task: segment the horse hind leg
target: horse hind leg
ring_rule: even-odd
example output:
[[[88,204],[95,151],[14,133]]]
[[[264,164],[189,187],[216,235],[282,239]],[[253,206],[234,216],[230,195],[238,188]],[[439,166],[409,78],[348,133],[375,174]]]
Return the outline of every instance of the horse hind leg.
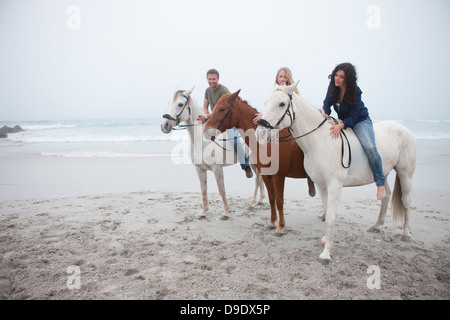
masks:
[[[200,213],[199,218],[203,218],[206,217],[206,213],[209,209],[209,205],[207,193],[207,171],[196,167],[196,169],[200,183],[203,204],[202,208],[202,212]]]
[[[387,181],[387,175],[385,181],[386,181],[385,186],[386,192],[386,196],[381,202],[381,206],[379,214],[378,219],[374,226],[373,226],[367,230],[369,232],[380,233],[381,229],[385,222],[386,212],[387,212],[391,191],[389,185]]]
[[[223,171],[222,167],[218,168],[216,168],[213,172],[215,176],[219,192],[222,198],[222,199],[224,206],[224,211],[221,217],[222,220],[226,220],[229,219],[229,214],[228,216],[229,210],[229,205],[226,196]]]
[[[411,241],[410,216],[410,211],[412,199],[412,174],[403,174],[398,172],[395,180],[394,193],[392,203],[393,219],[395,224],[403,219],[403,234],[401,240],[407,242]]]
[[[254,164],[250,164],[252,168],[255,173],[255,188],[253,198],[249,208],[250,211],[254,211],[256,206],[257,205],[261,203],[265,197],[264,190],[264,185],[262,180],[262,176],[261,174]],[[257,200],[258,190],[259,189],[260,191],[260,197],[259,201]]]

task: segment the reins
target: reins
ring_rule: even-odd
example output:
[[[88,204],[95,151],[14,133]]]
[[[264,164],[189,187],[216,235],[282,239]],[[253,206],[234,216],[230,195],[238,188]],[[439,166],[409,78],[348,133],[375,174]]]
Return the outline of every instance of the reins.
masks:
[[[281,138],[277,141],[280,142],[286,142],[295,140],[306,136],[312,133],[321,127],[327,120],[328,119],[324,119],[317,127],[310,131],[302,135],[295,137],[294,137],[290,139],[284,139],[288,137]]]
[[[342,143],[341,148],[341,163],[343,167],[343,168],[347,169],[350,168],[352,159],[351,154],[351,148],[350,143],[347,137],[347,136],[343,130],[340,130],[340,135]],[[344,136],[347,142],[349,153],[349,161],[348,166],[345,166],[344,163],[344,151],[345,153],[344,144],[344,138],[343,138]],[[334,121],[337,125],[338,123],[338,122],[335,118],[331,117]]]

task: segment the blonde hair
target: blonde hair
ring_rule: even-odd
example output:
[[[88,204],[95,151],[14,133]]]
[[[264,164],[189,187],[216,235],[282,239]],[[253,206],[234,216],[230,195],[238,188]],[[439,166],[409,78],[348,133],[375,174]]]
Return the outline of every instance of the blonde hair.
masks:
[[[293,79],[292,74],[289,68],[285,67],[282,67],[277,71],[275,80],[275,84],[278,84],[277,80],[278,80],[279,73],[282,71],[286,71],[287,81],[286,85],[290,85],[294,84],[294,80]],[[299,91],[297,87],[295,90],[295,91],[298,95],[299,93]]]

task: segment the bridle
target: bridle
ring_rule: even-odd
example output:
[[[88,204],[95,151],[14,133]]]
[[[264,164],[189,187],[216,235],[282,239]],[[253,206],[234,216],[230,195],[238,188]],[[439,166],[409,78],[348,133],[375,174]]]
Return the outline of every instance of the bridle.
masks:
[[[230,107],[225,115],[216,128],[218,130],[219,128],[224,122],[228,116],[229,114],[229,128],[231,127],[231,123],[232,119],[234,104],[234,100],[231,101],[227,100],[224,99],[223,102],[228,102],[226,103],[230,104]]]
[[[230,101],[225,99],[221,100],[230,104],[230,107],[225,115],[219,123],[215,129],[220,131],[219,127],[221,127],[224,122],[227,118],[229,115],[229,126],[227,127],[231,128],[231,123],[233,114],[233,110],[235,101],[234,100]],[[217,143],[216,139],[212,139],[212,140],[215,144],[221,148],[226,151],[230,151],[223,146]],[[238,139],[238,137],[233,137],[235,138],[223,139],[218,140],[220,141],[229,141]]]
[[[181,110],[175,117],[175,118],[173,117],[169,114],[164,114],[162,117],[166,119],[174,121],[178,124],[180,121],[179,119],[181,115],[184,111],[187,108],[189,112],[189,117],[191,114],[191,109],[189,105],[190,99],[191,98],[183,94],[181,94],[186,100]],[[181,90],[176,93],[180,93],[184,91]],[[183,125],[183,127],[189,126],[187,125]]]
[[[257,124],[263,127],[270,129],[274,129],[283,121],[287,114],[291,120],[291,123],[288,128],[291,132],[295,130],[291,128],[294,123],[295,117],[294,104],[292,100],[292,94],[286,93],[287,94],[289,98],[289,102],[286,108],[286,109],[281,117],[273,127],[267,120],[261,119],[258,120]],[[318,129],[325,123],[327,119],[324,119],[316,128],[300,136],[294,138],[288,139],[287,140],[283,138],[278,141],[279,142],[285,142],[295,140],[303,137],[308,135],[308,134],[312,133]],[[283,91],[280,89],[276,90],[279,91]],[[292,109],[292,114],[290,110],[290,109]]]
[[[291,131],[293,131],[292,126],[294,122],[295,118],[295,113],[293,109],[293,98],[292,94],[288,94],[286,93],[289,97],[289,102],[287,106],[285,111],[282,116],[277,122],[275,125],[275,127],[270,124],[269,122],[264,119],[258,119],[257,124],[270,129],[274,129],[283,121],[287,114],[292,122],[288,128]],[[292,114],[290,110],[292,106]],[[280,89],[276,90],[279,91],[283,91]]]
[[[230,106],[230,107],[225,115],[219,123],[215,129],[220,131],[219,127],[220,128],[227,118],[229,115],[229,123],[228,128],[232,129],[231,128],[232,119],[235,100],[230,101],[230,100],[223,99],[222,102],[227,102]],[[237,136],[235,137],[226,139],[222,139],[216,140],[218,139],[212,139],[212,140],[215,144],[221,148],[226,151],[231,151],[229,150],[228,150],[223,146],[217,143],[217,141],[235,141],[240,138]]]
[[[273,127],[267,120],[261,119],[257,121],[257,124],[263,127],[271,129],[275,129],[284,119],[286,115],[289,115],[291,122],[290,126],[288,127],[289,131],[293,131],[292,126],[295,119],[295,113],[293,107],[293,98],[292,94],[285,93],[289,96],[290,101],[285,111],[282,116]],[[342,142],[342,156],[341,163],[344,168],[349,168],[351,164],[351,150],[349,141],[345,133],[341,129],[340,134]],[[278,142],[286,142],[295,140],[306,136],[312,133],[321,127],[327,120],[325,117],[324,119],[317,127],[306,133],[302,135],[288,139],[284,139],[288,137],[279,138]],[[346,167],[343,162],[344,152],[344,136],[347,142],[349,149],[349,163]],[[290,110],[290,109],[292,106],[292,116]],[[336,123],[338,121],[333,118]],[[278,91],[282,91],[279,88]]]
[[[287,115],[290,117],[291,123],[289,127],[288,128],[290,132],[294,131],[292,128],[295,118],[295,113],[293,107],[293,95],[291,94],[286,93],[289,97],[289,102],[281,118],[276,122],[275,126],[272,126],[267,120],[263,119],[257,120],[257,124],[263,127],[271,129],[275,129],[284,119]],[[303,137],[310,134],[318,129],[325,123],[327,119],[324,119],[316,128],[302,135],[288,139],[281,138],[278,142],[285,142],[295,140]],[[279,91],[283,91],[280,89],[276,90]],[[292,108],[292,114],[290,110],[290,109]]]

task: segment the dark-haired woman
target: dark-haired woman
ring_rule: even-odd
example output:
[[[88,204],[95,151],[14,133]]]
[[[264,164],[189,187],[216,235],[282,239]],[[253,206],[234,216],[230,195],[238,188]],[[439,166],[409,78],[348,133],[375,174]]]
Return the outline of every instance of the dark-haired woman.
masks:
[[[352,128],[362,145],[366,153],[374,176],[374,180],[377,186],[377,199],[381,200],[386,197],[385,182],[382,166],[382,161],[376,147],[373,125],[368,110],[361,99],[362,92],[357,85],[357,77],[355,67],[349,63],[342,63],[335,67],[330,77],[331,78],[326,97],[323,104],[323,109],[326,115],[331,115],[331,106],[333,106],[339,118],[342,122],[331,127],[330,135],[334,138],[338,138],[341,130],[348,127]]]

